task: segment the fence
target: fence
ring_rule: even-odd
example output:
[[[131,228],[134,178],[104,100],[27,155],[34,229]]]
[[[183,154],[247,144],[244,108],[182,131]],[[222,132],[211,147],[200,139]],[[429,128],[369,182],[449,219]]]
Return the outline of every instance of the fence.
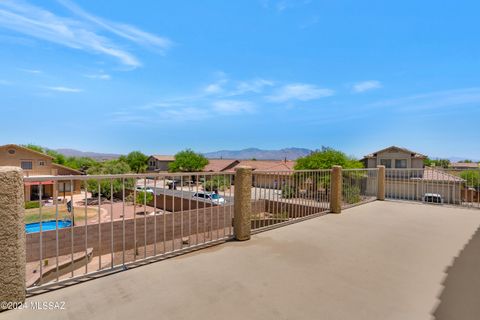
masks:
[[[480,187],[480,170],[477,169],[465,171],[426,167],[422,169],[386,169],[386,190],[385,195],[387,199],[417,201],[431,203],[441,203],[476,208],[480,208],[480,199],[479,195]]]
[[[28,293],[103,273],[125,269],[132,265],[160,259],[231,239],[248,240],[252,231],[259,232],[328,213],[340,213],[342,208],[374,199],[377,193],[378,169],[358,169],[342,171],[341,167],[335,167],[331,170],[253,171],[248,168],[238,168],[235,173],[188,173],[178,174],[162,173],[74,176],[31,176],[23,178],[23,190],[12,191],[12,200],[22,191],[28,196],[30,187],[38,191],[38,200],[26,202],[25,218],[26,242],[17,244],[25,248],[20,258],[26,260],[25,276]],[[71,190],[68,194],[60,191],[61,183],[82,186]],[[45,197],[44,186],[48,186],[49,195]],[[3,201],[0,205],[8,205],[9,201]]]
[[[30,222],[26,226],[26,280],[30,291],[75,278],[125,267],[130,264],[163,257],[232,238],[233,234],[232,224],[234,199],[233,194],[233,174],[221,173],[179,174],[156,174],[136,174],[81,176],[68,176],[69,182],[81,181],[82,189],[80,194],[71,194],[65,198],[59,194],[58,182],[67,180],[65,176],[34,177],[25,177],[25,189],[37,184],[40,193],[38,202],[28,203],[34,208],[26,209],[26,220]],[[53,185],[54,195],[53,199],[45,199],[42,195],[42,185]]]
[[[287,224],[307,218],[324,214],[331,211],[332,193],[332,170],[297,170],[293,171],[283,171],[269,172],[253,171],[252,205],[251,228],[256,232]],[[377,199],[378,183],[378,169],[341,169],[341,209]]]
[[[378,189],[378,169],[342,169],[342,208],[347,208],[351,206],[366,202],[376,200]]]
[[[265,230],[327,213],[330,209],[331,177],[331,170],[298,170],[294,171],[281,171],[271,172],[254,171],[252,176],[254,187],[252,189],[252,204],[251,227],[254,232],[259,232]]]

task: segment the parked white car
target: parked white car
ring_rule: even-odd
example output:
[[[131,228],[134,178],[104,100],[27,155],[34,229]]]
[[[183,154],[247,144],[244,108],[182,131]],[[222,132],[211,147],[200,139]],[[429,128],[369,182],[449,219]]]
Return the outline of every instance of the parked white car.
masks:
[[[433,203],[437,203],[441,204],[444,202],[442,197],[440,194],[430,193],[425,193],[423,198],[424,202]]]
[[[149,187],[137,186],[136,189],[137,192],[144,192],[144,191],[148,193],[154,193],[154,192],[153,188]]]
[[[214,205],[224,205],[226,202],[225,198],[224,198],[220,195],[216,193],[210,192],[199,192],[194,194],[192,198],[196,200],[201,200],[212,203]]]

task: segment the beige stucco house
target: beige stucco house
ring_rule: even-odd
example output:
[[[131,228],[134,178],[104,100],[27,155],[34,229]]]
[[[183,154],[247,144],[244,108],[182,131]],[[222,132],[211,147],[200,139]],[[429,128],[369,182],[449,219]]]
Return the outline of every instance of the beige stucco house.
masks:
[[[386,198],[409,200],[422,200],[426,194],[440,194],[445,203],[460,203],[462,198],[462,193],[465,181],[458,176],[450,173],[440,168],[429,167],[425,167],[424,161],[427,157],[425,155],[400,147],[392,146],[365,156],[362,160],[366,168],[375,168],[379,165],[383,165],[387,168],[386,173]]]
[[[375,168],[379,165],[383,165],[387,168],[395,168],[408,169],[406,168],[419,169],[424,168],[424,160],[428,157],[424,155],[404,148],[394,146],[386,148],[365,156],[362,160],[366,168]]]
[[[148,171],[153,172],[163,172],[168,171],[169,167],[169,164],[173,162],[176,158],[172,155],[153,155],[148,158]]]
[[[13,166],[22,168],[25,176],[32,177],[44,177],[64,175],[81,175],[82,172],[54,163],[52,157],[42,153],[14,144],[0,146],[0,166]],[[44,181],[41,183],[42,199],[52,198],[57,190],[59,196],[67,196],[80,193],[81,185],[81,181],[71,181],[67,179],[56,183],[53,181]],[[40,182],[30,181],[25,183],[25,200],[28,201],[38,200],[40,195]]]

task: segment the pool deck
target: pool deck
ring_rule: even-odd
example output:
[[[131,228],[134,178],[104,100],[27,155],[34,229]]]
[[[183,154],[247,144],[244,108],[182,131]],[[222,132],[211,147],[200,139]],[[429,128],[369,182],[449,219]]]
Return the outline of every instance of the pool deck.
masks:
[[[29,298],[26,302],[64,301],[66,310],[58,311],[34,310],[16,310],[0,313],[0,319],[33,319],[38,317],[52,319],[243,319],[366,319],[433,319],[432,313],[437,308],[448,268],[469,242],[480,225],[480,211],[431,205],[377,201],[348,209],[338,215],[332,214],[254,235],[251,240],[243,242],[231,242],[156,263],[151,264]]]

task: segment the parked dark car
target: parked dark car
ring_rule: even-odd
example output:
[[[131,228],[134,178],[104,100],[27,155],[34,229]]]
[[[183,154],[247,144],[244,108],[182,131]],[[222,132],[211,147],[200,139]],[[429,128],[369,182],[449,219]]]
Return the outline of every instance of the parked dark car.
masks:
[[[430,193],[426,193],[424,196],[424,202],[432,203],[436,203],[441,204],[443,203],[443,199],[441,195],[439,194]]]

